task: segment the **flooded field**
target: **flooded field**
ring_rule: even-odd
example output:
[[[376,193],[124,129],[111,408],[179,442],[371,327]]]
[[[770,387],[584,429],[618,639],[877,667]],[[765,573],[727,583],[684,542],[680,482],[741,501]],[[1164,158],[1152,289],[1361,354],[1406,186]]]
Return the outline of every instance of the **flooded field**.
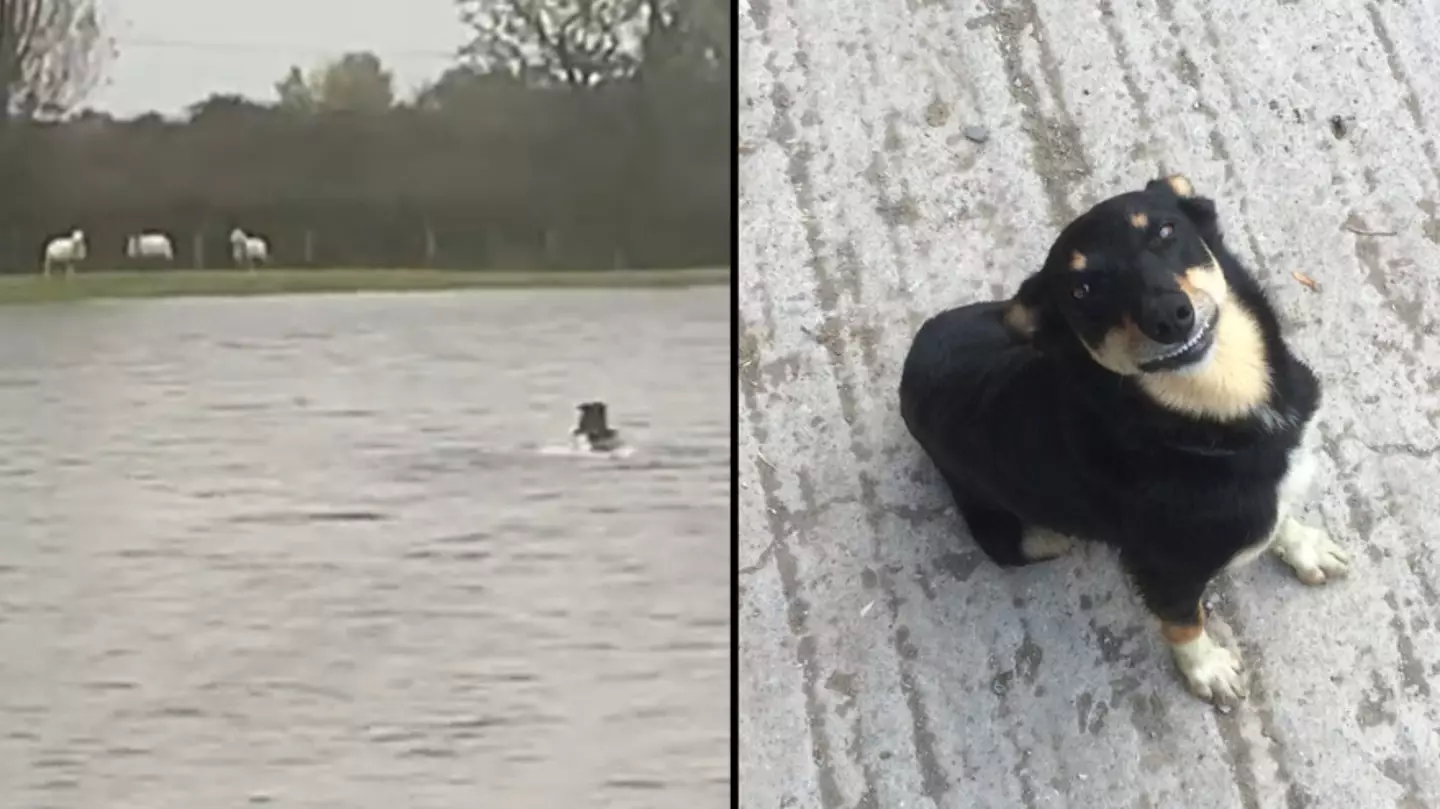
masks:
[[[476,807],[719,807],[729,805],[729,290],[719,288],[669,291],[541,291],[94,303],[0,311],[0,806],[11,807]],[[631,458],[566,457],[545,450],[567,441],[577,401],[606,399],[612,423],[637,449]]]

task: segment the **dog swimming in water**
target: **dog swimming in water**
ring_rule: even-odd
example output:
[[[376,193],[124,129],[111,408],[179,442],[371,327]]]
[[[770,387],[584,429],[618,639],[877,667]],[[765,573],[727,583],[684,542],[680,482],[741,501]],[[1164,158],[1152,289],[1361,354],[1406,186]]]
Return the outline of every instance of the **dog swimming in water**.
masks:
[[[613,452],[623,447],[618,431],[609,427],[607,419],[607,407],[604,402],[593,401],[579,404],[578,409],[580,413],[578,425],[572,432],[572,436],[578,446],[593,452]]]

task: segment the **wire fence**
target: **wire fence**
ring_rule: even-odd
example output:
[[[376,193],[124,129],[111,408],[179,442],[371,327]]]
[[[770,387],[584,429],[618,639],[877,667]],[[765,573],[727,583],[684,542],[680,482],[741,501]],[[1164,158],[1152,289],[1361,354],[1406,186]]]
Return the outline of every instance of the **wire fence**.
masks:
[[[355,228],[308,226],[300,221],[278,227],[245,229],[247,235],[264,240],[267,250],[261,265],[279,268],[400,268],[466,270],[540,269],[595,270],[661,266],[694,266],[723,263],[714,260],[726,237],[714,228],[695,228],[691,248],[680,253],[667,249],[664,261],[648,260],[644,245],[632,248],[616,240],[556,227],[530,233],[495,230],[476,224],[468,228],[423,222],[390,223],[357,233]],[[154,228],[127,231],[102,225],[79,227],[85,238],[85,257],[75,265],[78,272],[248,269],[252,266],[234,249],[228,228],[221,226],[189,230]],[[45,251],[51,240],[68,236],[69,232],[55,232],[41,238],[13,227],[0,230],[0,274],[38,273],[43,270]],[[130,238],[143,235],[164,235],[169,251],[130,250]],[[687,223],[672,223],[672,228],[685,228]]]

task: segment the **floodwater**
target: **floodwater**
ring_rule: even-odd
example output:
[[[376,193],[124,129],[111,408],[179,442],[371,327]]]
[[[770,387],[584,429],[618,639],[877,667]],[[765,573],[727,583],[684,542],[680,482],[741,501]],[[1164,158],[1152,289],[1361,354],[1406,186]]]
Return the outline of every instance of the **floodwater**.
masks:
[[[533,291],[122,302],[0,309],[0,807],[321,807],[694,808],[729,806],[730,300],[726,288],[658,291]],[[612,422],[637,449],[630,458],[568,457],[543,451],[566,442],[579,400],[608,400]]]

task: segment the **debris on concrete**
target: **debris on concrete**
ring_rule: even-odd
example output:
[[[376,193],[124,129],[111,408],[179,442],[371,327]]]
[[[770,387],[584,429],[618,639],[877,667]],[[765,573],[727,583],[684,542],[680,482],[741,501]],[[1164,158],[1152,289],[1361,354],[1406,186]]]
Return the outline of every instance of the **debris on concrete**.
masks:
[[[1391,230],[1370,230],[1347,222],[1343,226],[1345,230],[1358,235],[1371,236],[1395,236],[1399,232]]]

